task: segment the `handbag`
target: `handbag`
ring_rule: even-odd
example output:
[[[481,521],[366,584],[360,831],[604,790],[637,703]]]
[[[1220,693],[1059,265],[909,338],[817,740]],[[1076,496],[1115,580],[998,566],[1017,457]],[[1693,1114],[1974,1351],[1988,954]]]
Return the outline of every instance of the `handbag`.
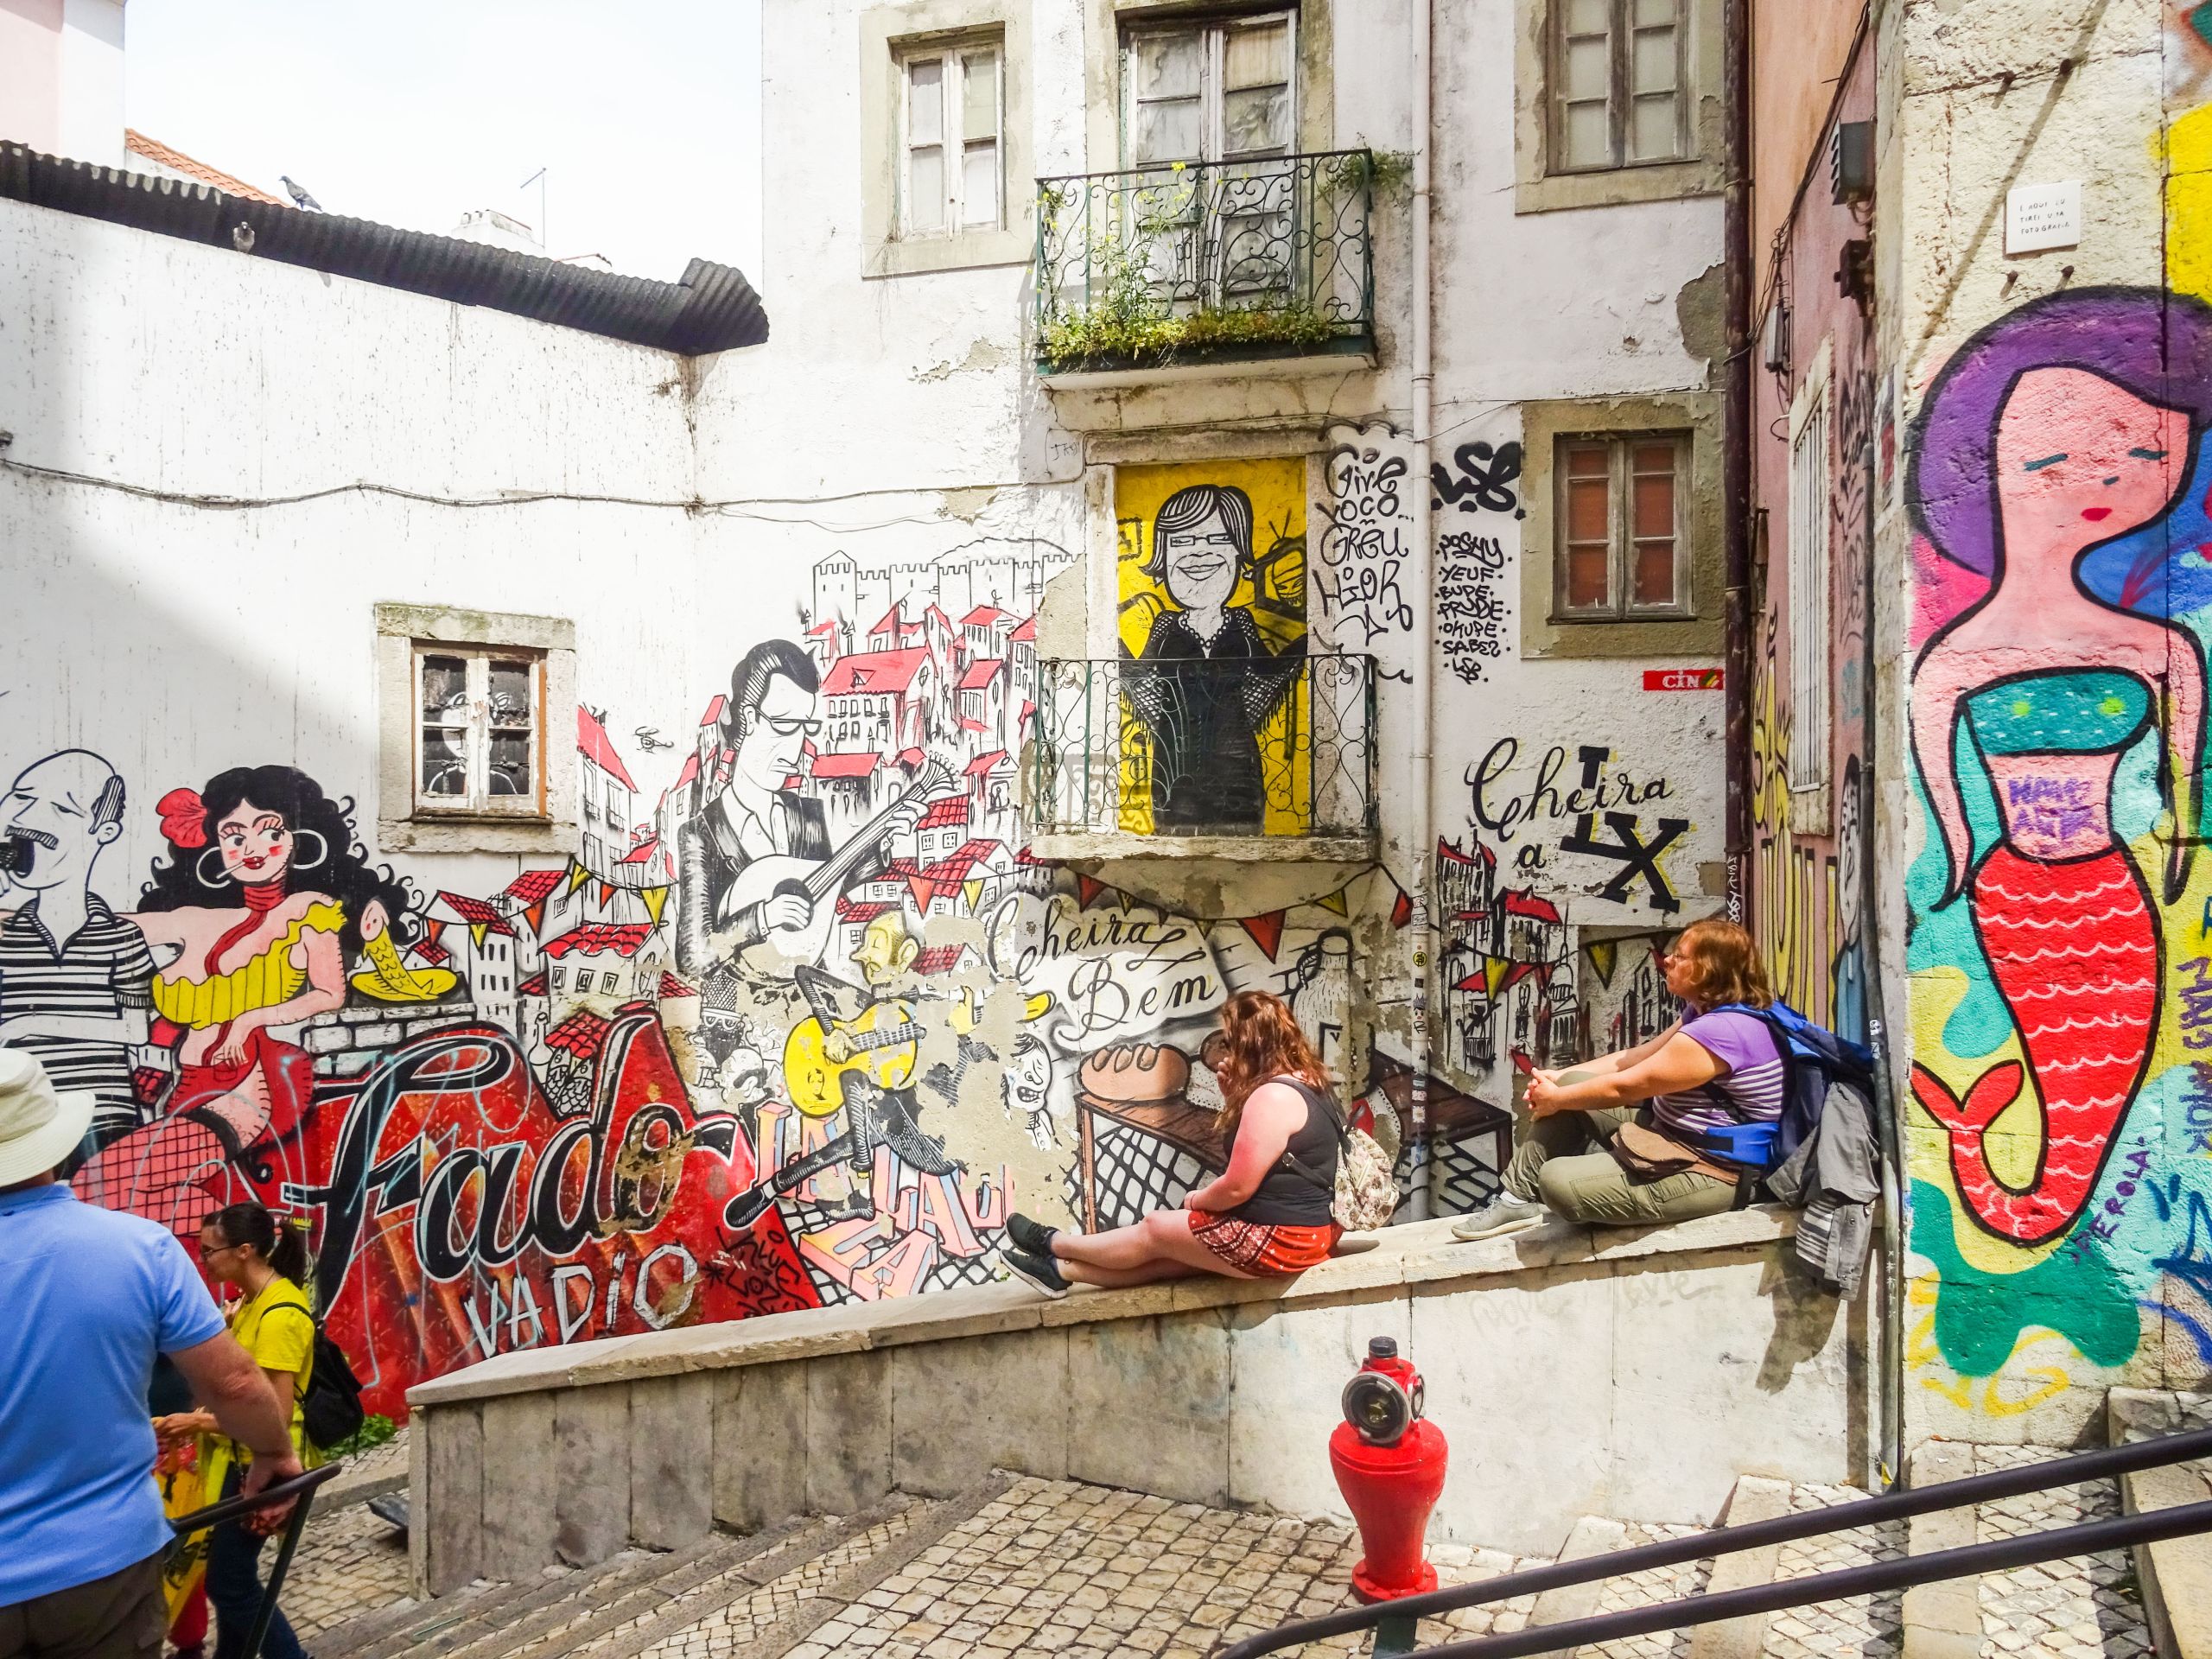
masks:
[[[1607,1146],[1616,1160],[1632,1176],[1650,1179],[1693,1171],[1732,1183],[1736,1177],[1687,1147],[1650,1127],[1640,1118],[1622,1123]]]

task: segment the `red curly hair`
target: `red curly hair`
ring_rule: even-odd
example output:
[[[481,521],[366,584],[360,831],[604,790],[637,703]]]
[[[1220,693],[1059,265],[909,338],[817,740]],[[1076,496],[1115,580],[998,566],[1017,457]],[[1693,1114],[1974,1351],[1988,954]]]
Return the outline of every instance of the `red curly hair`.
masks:
[[[1270,993],[1247,990],[1232,995],[1221,1011],[1221,1050],[1215,1068],[1224,1103],[1217,1120],[1217,1127],[1231,1139],[1246,1099],[1260,1085],[1277,1077],[1293,1076],[1325,1092],[1331,1087],[1326,1071],[1287,1003]]]

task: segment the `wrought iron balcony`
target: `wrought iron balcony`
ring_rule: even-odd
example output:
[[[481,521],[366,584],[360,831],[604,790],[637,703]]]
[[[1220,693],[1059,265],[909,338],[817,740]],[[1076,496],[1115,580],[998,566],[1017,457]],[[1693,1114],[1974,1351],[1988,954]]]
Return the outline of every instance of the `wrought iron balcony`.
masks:
[[[1362,856],[1376,834],[1376,677],[1371,657],[1334,655],[1210,660],[1040,659],[1035,726],[1027,770],[1025,809],[1033,849],[1045,857],[1142,853],[1122,838],[1149,837],[1162,852],[1224,850],[1224,842],[1271,843],[1264,856]],[[1081,849],[1053,843],[1066,836],[1110,842]]]
[[[1373,345],[1374,286],[1371,213],[1376,160],[1365,149],[1220,162],[1192,162],[1039,181],[1035,266],[1036,354],[1040,374],[1095,372],[1192,362],[1369,353]]]

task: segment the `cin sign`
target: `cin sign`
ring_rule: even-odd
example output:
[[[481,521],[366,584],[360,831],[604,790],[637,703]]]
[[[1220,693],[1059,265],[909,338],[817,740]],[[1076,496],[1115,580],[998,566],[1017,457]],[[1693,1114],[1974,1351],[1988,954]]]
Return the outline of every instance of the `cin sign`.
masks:
[[[1701,669],[1647,670],[1643,673],[1643,687],[1647,691],[1716,690],[1723,688],[1723,669],[1716,667]]]

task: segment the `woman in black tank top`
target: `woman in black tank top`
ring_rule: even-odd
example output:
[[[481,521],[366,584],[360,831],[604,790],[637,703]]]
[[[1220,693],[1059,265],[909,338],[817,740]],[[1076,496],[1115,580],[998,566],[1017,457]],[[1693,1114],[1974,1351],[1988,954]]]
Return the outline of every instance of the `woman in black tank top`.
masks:
[[[1009,1217],[1001,1258],[1011,1273],[1057,1298],[1075,1283],[1117,1287],[1211,1273],[1242,1279],[1295,1274],[1326,1257],[1342,1232],[1331,1216],[1343,1130],[1342,1114],[1327,1090],[1325,1072],[1285,1002],[1265,992],[1243,992],[1230,998],[1222,1012],[1223,1058],[1217,1070],[1225,1105],[1217,1122],[1229,1145],[1229,1169],[1189,1195],[1184,1208],[1157,1211],[1132,1225],[1089,1236],[1045,1226],[1022,1215]]]

